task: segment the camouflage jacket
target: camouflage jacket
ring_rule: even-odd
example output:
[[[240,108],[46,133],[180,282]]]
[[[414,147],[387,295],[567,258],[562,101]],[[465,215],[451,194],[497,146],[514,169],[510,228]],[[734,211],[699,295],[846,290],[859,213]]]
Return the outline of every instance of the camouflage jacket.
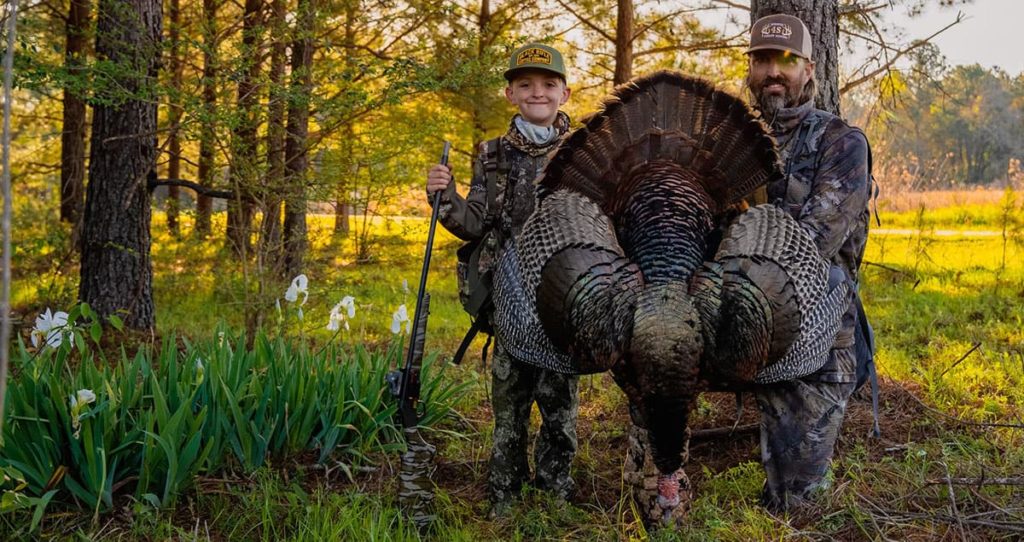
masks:
[[[813,107],[813,102],[809,101],[797,107],[780,111],[771,127],[779,148],[785,176],[767,186],[768,200],[785,209],[807,230],[822,255],[845,271],[848,279],[855,285],[867,238],[869,187],[869,150],[866,138],[859,129],[851,127],[839,117]]]
[[[463,198],[455,189],[455,182],[450,183],[441,196],[438,217],[443,226],[456,236],[466,241],[483,241],[485,245],[480,261],[481,271],[489,270],[500,256],[508,239],[518,235],[526,220],[533,213],[535,196],[533,182],[546,165],[550,153],[569,129],[569,116],[559,111],[555,124],[559,137],[544,145],[535,144],[519,132],[514,117],[507,132],[500,140],[502,165],[498,170],[496,181],[495,209],[492,213],[487,207],[485,171],[486,143],[481,145],[473,167],[473,176],[468,194]],[[487,219],[491,216],[495,217],[493,224]]]
[[[788,211],[810,235],[822,256],[844,271],[852,291],[856,295],[858,280],[858,268],[862,260],[868,234],[870,182],[870,162],[868,141],[861,130],[851,127],[839,117],[813,107],[812,100],[796,107],[781,110],[771,125],[778,146],[785,174],[782,179],[770,183],[767,188],[768,201]],[[834,344],[835,348],[853,347],[857,323],[856,304],[850,302]],[[854,375],[841,372],[824,378],[850,379]]]

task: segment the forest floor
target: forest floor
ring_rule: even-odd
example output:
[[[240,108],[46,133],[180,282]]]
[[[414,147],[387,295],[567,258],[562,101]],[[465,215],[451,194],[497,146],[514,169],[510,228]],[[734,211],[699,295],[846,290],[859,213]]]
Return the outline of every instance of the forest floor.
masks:
[[[732,394],[705,394],[698,403],[694,430],[737,427],[737,432],[694,441],[686,471],[696,491],[687,524],[680,528],[646,532],[620,479],[627,424],[625,399],[606,374],[582,378],[578,456],[573,469],[579,492],[568,505],[528,488],[507,518],[487,518],[486,478],[491,426],[488,369],[480,365],[480,338],[470,359],[446,374],[472,384],[460,412],[427,437],[437,445],[438,520],[430,539],[447,540],[1019,540],[1024,538],[1024,245],[1020,222],[999,222],[997,206],[980,207],[882,214],[885,227],[909,230],[871,236],[862,273],[862,295],[878,336],[881,438],[868,437],[872,422],[870,394],[864,389],[851,401],[834,462],[834,483],[815,509],[797,515],[773,516],[758,504],[764,477],[758,460],[757,409],[749,396],[737,422]],[[160,510],[123,497],[95,523],[73,507],[51,507],[34,537],[62,539],[133,540],[415,540],[420,538],[400,516],[395,501],[397,457],[376,454],[347,471],[336,463],[315,464],[315,457],[277,458],[254,474],[223,472],[202,475],[172,510]],[[414,292],[425,231],[422,220],[376,224],[365,239],[371,259],[359,262],[356,238],[332,239],[329,224],[311,223],[310,296],[302,323],[276,330],[314,343],[330,340],[326,312],[344,295],[355,295],[359,311],[343,341],[376,344],[385,341],[390,314],[399,303],[415,304],[402,281]],[[288,282],[252,279],[259,274],[227,265],[221,247],[166,235],[159,214],[154,222],[153,258],[159,334],[192,337],[206,336],[220,324],[243,330],[246,311],[262,312],[264,325],[274,327],[273,306]],[[28,323],[43,309],[72,303],[77,275],[73,262],[52,259],[61,236],[44,232],[20,245],[33,250],[15,275],[15,311]],[[441,233],[429,282],[433,297],[427,348],[450,356],[468,323],[454,295],[454,238]],[[995,236],[942,236],[937,230],[964,231],[964,212],[978,228],[1000,232]],[[27,515],[0,515],[0,533],[14,533]]]

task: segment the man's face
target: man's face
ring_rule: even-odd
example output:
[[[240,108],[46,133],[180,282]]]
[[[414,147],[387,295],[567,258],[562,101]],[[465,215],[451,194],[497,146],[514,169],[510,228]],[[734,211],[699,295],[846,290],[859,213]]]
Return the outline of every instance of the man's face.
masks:
[[[542,70],[524,70],[516,74],[505,90],[506,97],[510,103],[518,107],[523,118],[530,123],[541,126],[551,126],[557,117],[558,108],[567,102],[571,92],[562,79],[556,74]]]
[[[804,87],[814,74],[814,63],[787,51],[775,50],[758,50],[749,54],[748,86],[761,109],[766,115],[774,115],[779,109],[796,106]]]

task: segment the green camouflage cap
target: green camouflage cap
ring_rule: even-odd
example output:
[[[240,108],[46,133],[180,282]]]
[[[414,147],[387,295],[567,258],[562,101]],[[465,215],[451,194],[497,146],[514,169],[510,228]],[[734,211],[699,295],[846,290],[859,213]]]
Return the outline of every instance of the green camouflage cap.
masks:
[[[563,57],[556,49],[547,45],[536,43],[529,43],[520,47],[513,52],[510,58],[509,68],[504,73],[504,77],[511,82],[516,72],[526,69],[537,69],[552,72],[566,79],[566,74]]]

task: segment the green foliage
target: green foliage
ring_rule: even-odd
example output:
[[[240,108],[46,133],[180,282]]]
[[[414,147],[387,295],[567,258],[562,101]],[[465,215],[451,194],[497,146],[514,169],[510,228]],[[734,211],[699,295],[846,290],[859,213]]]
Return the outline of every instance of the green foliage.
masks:
[[[1021,84],[998,68],[989,69],[978,65],[947,67],[935,47],[923,47],[917,54],[917,64],[905,72],[889,71],[879,82],[878,90],[884,112],[868,118],[876,160],[876,173],[885,172],[883,181],[888,188],[931,189],[963,185],[991,185],[1003,180],[1011,180],[1007,166],[1024,157],[1021,132],[1024,127],[1024,103]]]
[[[395,408],[383,376],[396,361],[397,348],[373,353],[358,345],[344,348],[331,344],[315,352],[260,334],[248,350],[242,337],[228,338],[222,334],[219,340],[197,345],[168,342],[156,354],[143,347],[130,359],[124,352],[113,366],[75,340],[31,354],[22,344],[15,359],[15,376],[8,391],[9,404],[0,461],[10,496],[4,496],[5,509],[36,505],[44,508],[51,498],[81,506],[97,514],[112,507],[115,493],[129,493],[137,500],[159,508],[170,506],[198,475],[228,468],[251,472],[272,459],[314,449],[321,462],[358,463],[366,452],[401,449],[400,435],[393,422]],[[467,387],[442,378],[432,356],[424,364],[423,394],[430,404],[423,421],[425,429],[442,420]],[[75,359],[72,344],[79,350],[80,359]]]

